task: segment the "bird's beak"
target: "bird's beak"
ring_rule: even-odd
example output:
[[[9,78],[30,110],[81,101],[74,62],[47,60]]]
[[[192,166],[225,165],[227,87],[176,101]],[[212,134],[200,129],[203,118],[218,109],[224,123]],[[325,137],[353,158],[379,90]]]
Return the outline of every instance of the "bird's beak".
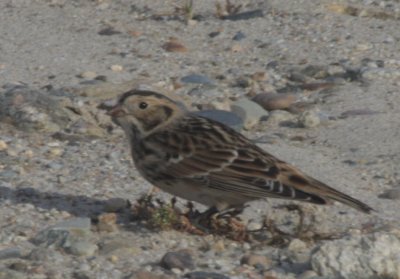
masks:
[[[108,115],[114,118],[124,116],[126,114],[122,107],[119,105],[117,105],[115,106],[105,113]]]

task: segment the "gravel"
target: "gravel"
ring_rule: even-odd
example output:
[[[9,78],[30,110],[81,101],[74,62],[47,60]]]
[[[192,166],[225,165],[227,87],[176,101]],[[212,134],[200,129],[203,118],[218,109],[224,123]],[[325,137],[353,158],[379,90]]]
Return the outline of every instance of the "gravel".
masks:
[[[398,88],[400,84],[399,19],[399,1],[344,1],[334,4],[327,0],[317,2],[284,0],[235,2],[228,8],[222,3],[218,14],[214,0],[194,1],[193,20],[187,20],[174,1],[5,0],[0,2],[0,195],[0,278],[328,278],[399,278],[399,249],[400,205],[397,201],[400,182],[400,121]],[[304,221],[290,202],[273,200],[252,202],[242,215],[243,222],[259,230],[267,219],[270,229],[254,235],[253,241],[239,242],[220,236],[206,235],[202,236],[171,230],[155,230],[132,218],[131,205],[152,187],[140,176],[132,164],[127,143],[122,131],[111,122],[99,105],[112,103],[117,95],[134,87],[161,91],[178,98],[191,109],[227,123],[238,130],[246,125],[245,135],[260,142],[260,147],[302,169],[307,173],[371,205],[377,211],[367,216],[341,205],[321,207],[301,204]],[[248,126],[229,109],[237,101],[257,105],[249,100],[260,95],[272,111],[261,110]],[[161,264],[164,255],[190,250],[191,263],[166,268]],[[172,199],[168,194],[157,192],[156,197],[166,201]],[[256,111],[251,105],[247,110],[246,117]],[[186,201],[178,200],[177,206],[183,207]],[[301,219],[304,227],[298,230]],[[244,262],[243,255],[251,257]]]

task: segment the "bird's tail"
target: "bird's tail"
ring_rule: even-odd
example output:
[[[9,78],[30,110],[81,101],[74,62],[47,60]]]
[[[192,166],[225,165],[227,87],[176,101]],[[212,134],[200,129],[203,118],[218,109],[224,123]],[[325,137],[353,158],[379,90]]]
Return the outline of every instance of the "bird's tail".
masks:
[[[348,195],[336,190],[325,184],[315,179],[308,177],[309,181],[310,179],[310,184],[322,190],[319,194],[323,193],[321,196],[326,199],[331,200],[337,201],[344,204],[354,208],[355,209],[368,214],[375,210],[373,208],[366,204]]]

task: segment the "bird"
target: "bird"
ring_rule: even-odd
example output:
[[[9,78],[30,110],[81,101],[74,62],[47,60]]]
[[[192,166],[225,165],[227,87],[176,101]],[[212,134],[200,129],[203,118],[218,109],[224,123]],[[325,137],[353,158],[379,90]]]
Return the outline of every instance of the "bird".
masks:
[[[306,174],[292,165],[279,159],[258,146],[245,136],[231,128],[217,121],[199,115],[186,109],[182,104],[161,93],[145,90],[133,89],[122,94],[114,105],[107,112],[113,122],[123,129],[130,143],[131,155],[138,172],[149,182],[158,188],[175,196],[202,204],[208,207],[207,214],[213,214],[231,209],[241,208],[251,201],[268,198],[274,198],[305,202],[321,205],[331,204],[336,201],[365,213],[370,213],[375,210],[368,205]]]

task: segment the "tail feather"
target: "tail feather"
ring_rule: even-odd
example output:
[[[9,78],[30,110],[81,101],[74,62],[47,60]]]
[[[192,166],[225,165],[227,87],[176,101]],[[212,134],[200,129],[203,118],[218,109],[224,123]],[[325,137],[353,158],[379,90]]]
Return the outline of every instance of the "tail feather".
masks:
[[[311,178],[310,179],[311,185],[315,186],[317,187],[314,188],[322,190],[318,193],[324,198],[340,202],[362,212],[369,214],[373,211],[375,211],[373,208],[357,199],[350,196],[334,189],[327,185],[315,179]]]

